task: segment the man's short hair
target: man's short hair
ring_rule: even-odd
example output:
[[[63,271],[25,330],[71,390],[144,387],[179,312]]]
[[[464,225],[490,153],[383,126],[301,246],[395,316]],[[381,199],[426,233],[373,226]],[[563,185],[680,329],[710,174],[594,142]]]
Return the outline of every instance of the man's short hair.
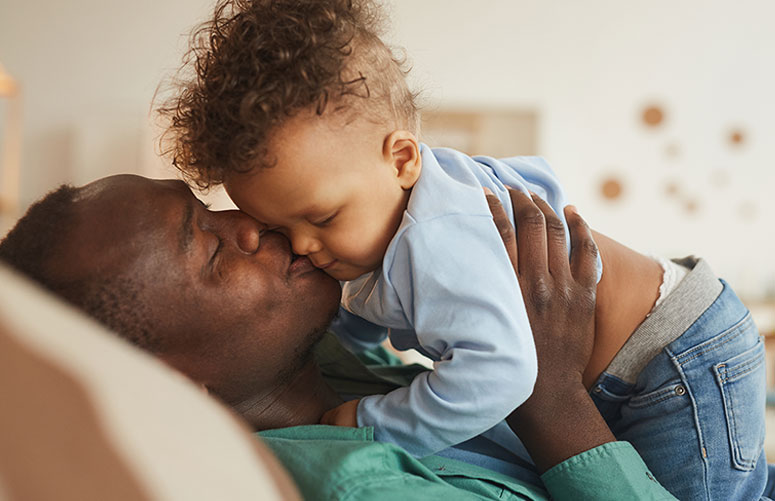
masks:
[[[161,350],[161,337],[155,332],[142,296],[144,286],[128,275],[102,276],[96,273],[87,273],[76,277],[64,272],[70,264],[62,260],[62,250],[76,221],[76,209],[79,189],[69,185],[62,185],[31,206],[26,213],[0,243],[0,259],[18,271],[34,280],[94,318],[132,343],[144,349],[154,352]]]

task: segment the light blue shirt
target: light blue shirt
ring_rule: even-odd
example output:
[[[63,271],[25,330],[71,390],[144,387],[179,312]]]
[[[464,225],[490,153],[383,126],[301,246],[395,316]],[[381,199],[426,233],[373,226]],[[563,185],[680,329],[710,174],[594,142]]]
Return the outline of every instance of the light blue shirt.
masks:
[[[422,174],[413,188],[402,222],[388,247],[381,268],[343,285],[342,306],[348,311],[331,327],[348,347],[361,350],[383,341],[388,332],[393,345],[400,350],[414,348],[434,360],[433,371],[418,375],[409,386],[385,394],[364,397],[358,405],[358,426],[374,426],[376,440],[396,443],[419,458],[463,442],[494,427],[531,395],[536,376],[537,365],[533,338],[517,280],[482,191],[485,186],[498,196],[509,216],[513,215],[507,186],[532,191],[548,202],[565,224],[563,210],[566,204],[563,189],[545,160],[535,157],[517,157],[498,160],[488,157],[471,157],[450,149],[433,149],[422,145]]]

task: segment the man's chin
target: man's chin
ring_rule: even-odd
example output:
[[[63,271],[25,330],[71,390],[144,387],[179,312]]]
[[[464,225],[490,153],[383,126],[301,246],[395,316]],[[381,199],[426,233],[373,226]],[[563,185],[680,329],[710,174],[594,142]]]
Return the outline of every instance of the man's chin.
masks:
[[[316,276],[312,286],[306,293],[309,297],[321,302],[329,304],[333,312],[328,320],[329,323],[338,310],[338,306],[341,299],[342,290],[340,282],[321,270],[317,270],[314,272]]]
[[[328,292],[328,289],[335,286],[340,289],[340,295],[341,293],[341,287],[338,279],[335,278],[325,271],[320,269],[315,269],[302,276],[312,278],[317,287],[321,288],[321,293]]]
[[[285,380],[298,372],[303,367],[313,360],[313,354],[316,347],[325,336],[328,331],[329,326],[334,315],[331,315],[328,321],[310,330],[308,334],[304,337],[305,342],[297,347],[292,362],[283,372],[281,379]]]

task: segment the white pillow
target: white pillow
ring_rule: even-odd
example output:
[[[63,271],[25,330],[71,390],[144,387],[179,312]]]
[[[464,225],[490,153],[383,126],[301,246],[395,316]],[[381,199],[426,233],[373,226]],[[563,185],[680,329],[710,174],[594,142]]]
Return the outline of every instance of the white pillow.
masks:
[[[125,499],[214,500],[257,500],[298,499],[298,495],[282,468],[236,416],[173,370],[127,343],[35,285],[0,264],[0,499],[115,500]]]

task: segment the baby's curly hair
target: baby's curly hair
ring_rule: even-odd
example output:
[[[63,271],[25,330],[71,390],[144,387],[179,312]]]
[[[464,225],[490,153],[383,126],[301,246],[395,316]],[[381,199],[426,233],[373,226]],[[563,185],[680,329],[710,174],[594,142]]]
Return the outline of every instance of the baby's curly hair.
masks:
[[[419,115],[415,94],[408,89],[403,59],[396,56],[381,40],[379,6],[368,0],[219,0],[213,18],[195,29],[181,71],[190,73],[178,83],[176,93],[159,108],[159,115],[168,122],[161,140],[162,152],[171,156],[172,162],[189,182],[203,189],[223,183],[229,172],[246,172],[254,168],[274,165],[265,144],[272,130],[300,111],[313,110],[317,113],[353,113],[371,120],[419,132]]]

